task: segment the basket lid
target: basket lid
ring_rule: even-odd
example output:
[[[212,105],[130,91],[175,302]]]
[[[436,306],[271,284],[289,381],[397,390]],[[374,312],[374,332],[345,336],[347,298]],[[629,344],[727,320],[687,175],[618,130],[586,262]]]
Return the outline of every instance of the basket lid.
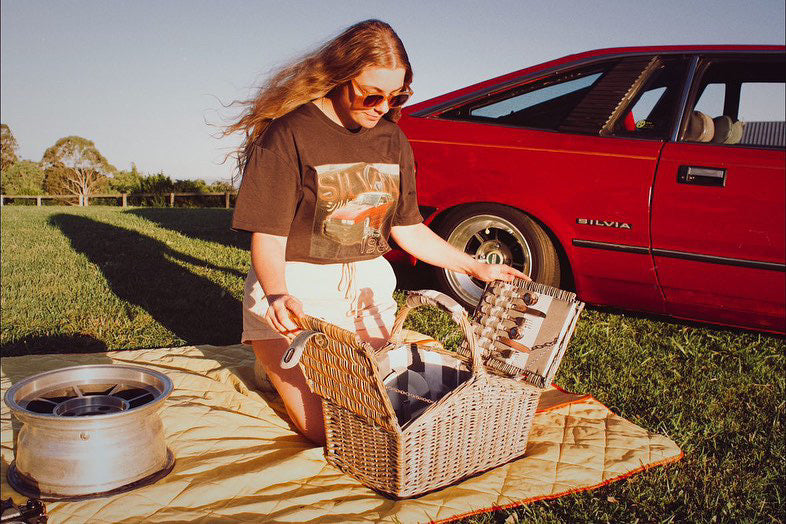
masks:
[[[488,284],[472,317],[479,335],[478,342],[483,349],[486,365],[511,376],[521,377],[532,384],[542,388],[551,384],[564,354],[584,304],[576,298],[574,293],[540,283],[517,279],[511,283],[495,281]]]
[[[325,400],[350,411],[362,418],[373,423],[392,430],[396,423],[396,416],[383,384],[377,367],[375,351],[356,334],[317,318],[305,315],[295,320],[298,326],[307,330],[301,333],[290,348],[296,363],[300,365],[310,390]],[[282,361],[282,367],[291,365],[287,361]],[[284,357],[288,358],[289,350]]]

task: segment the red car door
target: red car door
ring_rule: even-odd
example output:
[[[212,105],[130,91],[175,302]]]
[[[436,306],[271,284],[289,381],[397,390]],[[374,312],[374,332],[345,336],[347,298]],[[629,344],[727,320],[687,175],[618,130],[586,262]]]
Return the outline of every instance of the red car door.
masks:
[[[783,204],[786,191],[786,154],[783,149],[782,99],[772,107],[759,96],[746,111],[746,86],[782,89],[784,65],[773,67],[771,63],[731,58],[715,58],[707,63],[691,97],[700,102],[687,106],[693,109],[705,109],[708,113],[689,111],[682,127],[682,140],[664,145],[656,176],[651,220],[652,248],[658,279],[664,294],[668,313],[677,316],[712,319],[731,325],[747,325],[780,332],[786,331],[786,211]],[[751,121],[746,118],[745,111],[773,112],[765,115],[763,121]],[[727,123],[743,122],[737,136],[729,132]],[[712,92],[719,95],[713,104]],[[722,113],[711,120],[712,113]]]

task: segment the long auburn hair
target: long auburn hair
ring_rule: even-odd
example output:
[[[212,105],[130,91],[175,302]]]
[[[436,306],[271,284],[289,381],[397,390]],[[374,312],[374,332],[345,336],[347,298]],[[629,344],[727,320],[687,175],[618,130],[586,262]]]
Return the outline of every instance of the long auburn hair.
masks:
[[[242,171],[249,148],[268,126],[272,120],[281,116],[308,102],[326,95],[332,90],[356,77],[367,67],[405,68],[404,88],[408,88],[412,81],[413,73],[404,45],[390,25],[379,20],[371,19],[352,25],[327,43],[274,73],[269,79],[260,86],[255,98],[237,103],[247,108],[238,120],[225,128],[224,136],[237,132],[244,132],[245,140],[235,152],[238,162],[238,168]],[[394,122],[400,117],[400,107],[390,110],[384,117]]]

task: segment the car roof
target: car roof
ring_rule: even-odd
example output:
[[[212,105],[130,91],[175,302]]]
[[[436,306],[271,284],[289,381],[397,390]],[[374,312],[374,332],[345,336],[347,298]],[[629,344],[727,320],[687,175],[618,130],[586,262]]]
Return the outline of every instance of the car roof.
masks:
[[[780,45],[673,45],[669,46],[643,46],[604,48],[568,55],[473,84],[403,108],[403,114],[417,116],[445,103],[486,88],[498,85],[512,83],[532,75],[600,59],[647,54],[670,54],[745,53],[755,52],[774,53],[786,53],[786,46]]]

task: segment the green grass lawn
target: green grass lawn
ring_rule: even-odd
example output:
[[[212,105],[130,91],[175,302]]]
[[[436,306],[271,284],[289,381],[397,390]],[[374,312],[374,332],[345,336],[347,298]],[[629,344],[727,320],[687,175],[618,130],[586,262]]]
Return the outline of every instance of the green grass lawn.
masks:
[[[786,409],[784,361],[786,345],[782,337],[589,308],[583,314],[557,377],[557,383],[570,391],[590,393],[617,413],[650,430],[669,436],[685,451],[685,459],[673,465],[655,469],[593,491],[472,518],[469,522],[501,522],[515,512],[522,522],[782,522],[786,520],[784,413]],[[194,209],[27,207],[4,207],[2,211],[2,355],[96,351],[206,343],[237,344],[240,334],[243,281],[249,265],[247,236],[229,231],[231,212],[223,209]],[[453,343],[461,337],[445,314],[428,309],[412,313],[409,326]],[[401,282],[429,282],[424,276],[401,270]]]

